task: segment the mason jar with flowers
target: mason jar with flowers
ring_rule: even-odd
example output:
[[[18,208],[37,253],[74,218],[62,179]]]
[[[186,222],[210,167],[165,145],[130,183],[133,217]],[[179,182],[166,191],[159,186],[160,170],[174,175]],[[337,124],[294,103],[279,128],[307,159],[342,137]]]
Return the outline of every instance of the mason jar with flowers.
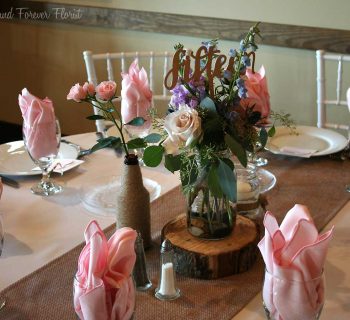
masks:
[[[165,136],[158,145],[145,148],[143,162],[149,166],[156,166],[164,159],[164,166],[172,172],[179,171],[182,185],[182,189],[187,199],[187,226],[190,233],[195,236],[206,239],[220,239],[230,234],[234,228],[236,217],[237,185],[233,157],[245,167],[247,163],[247,151],[253,152],[256,141],[260,141],[264,146],[269,134],[273,135],[274,127],[267,131],[264,125],[270,113],[269,97],[264,74],[254,71],[256,45],[255,38],[260,32],[256,23],[241,42],[239,50],[231,49],[228,56],[220,53],[217,40],[203,42],[201,47],[195,52],[184,48],[181,44],[176,45],[172,68],[166,76],[164,84],[173,94],[169,106],[169,112],[164,121]],[[252,87],[255,91],[248,91]],[[258,132],[257,127],[262,127]]]

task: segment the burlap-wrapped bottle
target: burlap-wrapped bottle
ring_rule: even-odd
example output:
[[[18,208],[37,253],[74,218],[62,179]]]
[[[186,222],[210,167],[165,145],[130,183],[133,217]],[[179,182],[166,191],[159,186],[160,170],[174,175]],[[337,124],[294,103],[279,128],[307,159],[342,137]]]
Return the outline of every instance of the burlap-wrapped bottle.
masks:
[[[117,205],[116,220],[117,229],[124,227],[130,227],[141,233],[145,249],[151,246],[151,233],[150,210],[150,196],[148,190],[144,187],[140,168],[137,156],[133,154],[130,154],[125,156],[124,165],[121,181],[121,187],[117,195]]]

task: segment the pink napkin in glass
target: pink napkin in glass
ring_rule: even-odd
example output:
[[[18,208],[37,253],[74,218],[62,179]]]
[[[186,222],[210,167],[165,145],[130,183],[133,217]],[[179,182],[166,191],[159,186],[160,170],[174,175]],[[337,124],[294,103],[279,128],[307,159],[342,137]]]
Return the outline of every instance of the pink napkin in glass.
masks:
[[[96,221],[92,221],[87,227],[85,233],[85,237],[86,245],[80,255],[78,263],[78,270],[74,282],[74,304],[75,310],[80,319],[85,320],[111,320],[130,319],[133,313],[135,301],[135,294],[133,282],[130,276],[136,259],[134,248],[135,239],[137,234],[133,229],[127,228],[123,228],[116,231],[108,242],[103,232]]]
[[[305,206],[296,204],[288,213],[279,227],[276,219],[271,212],[267,212],[264,219],[265,235],[258,245],[266,265],[265,284],[264,283],[263,296],[264,302],[274,319],[311,319],[315,312],[315,310],[319,310],[323,302],[324,292],[321,279],[319,281],[309,281],[319,277],[322,275],[328,247],[333,234],[333,228],[322,235],[319,235],[308,210]],[[282,280],[294,281],[293,285]]]
[[[42,100],[33,95],[25,88],[24,88],[18,98],[18,100],[24,122],[23,125],[23,129],[27,142],[27,146],[28,150],[34,159],[38,159],[42,157],[57,153],[58,144],[56,138],[56,129],[54,109],[52,101],[50,99],[46,98]]]
[[[149,83],[146,70],[142,67],[140,71],[138,64],[136,59],[129,67],[128,73],[122,73],[122,77],[121,102],[121,113],[124,124],[129,122],[136,117],[142,117],[146,120],[150,120],[148,112],[151,107],[152,101],[152,91],[150,90]],[[150,121],[146,121],[143,127],[149,127],[151,123]]]

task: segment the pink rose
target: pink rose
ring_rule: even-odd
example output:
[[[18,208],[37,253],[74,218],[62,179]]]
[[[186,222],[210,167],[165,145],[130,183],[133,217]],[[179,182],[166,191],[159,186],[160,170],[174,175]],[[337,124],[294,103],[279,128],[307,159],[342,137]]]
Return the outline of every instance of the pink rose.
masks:
[[[245,82],[245,86],[247,90],[247,98],[241,100],[241,105],[244,107],[249,107],[254,106],[254,111],[259,111],[262,117],[266,119],[270,113],[270,96],[268,90],[267,84],[267,80],[265,76],[265,70],[263,65],[258,72],[253,73],[249,67],[246,71],[246,76],[247,78]]]
[[[93,83],[89,82],[90,83],[86,82],[85,82],[83,86],[83,90],[91,96],[94,96],[95,92],[95,87]]]
[[[87,90],[86,90],[78,83],[71,88],[69,93],[67,96],[67,100],[73,100],[77,102],[80,102],[86,98],[87,94]]]
[[[122,83],[121,96],[122,100],[121,105],[121,111],[123,122],[127,123],[136,117],[142,117],[147,120],[150,118],[148,112],[151,107],[152,101],[152,92],[150,89],[147,74],[144,68],[139,69],[138,63],[136,59],[130,66],[128,73],[122,73]],[[147,121],[147,125],[149,126],[151,122]]]
[[[116,90],[116,83],[113,81],[102,81],[96,88],[96,94],[99,99],[104,100],[110,100],[114,97]]]

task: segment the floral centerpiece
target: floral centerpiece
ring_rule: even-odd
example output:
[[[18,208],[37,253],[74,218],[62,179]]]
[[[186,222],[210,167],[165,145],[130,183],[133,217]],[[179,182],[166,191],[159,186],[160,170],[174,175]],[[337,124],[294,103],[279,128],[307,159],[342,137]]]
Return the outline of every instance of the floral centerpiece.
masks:
[[[259,140],[264,147],[269,134],[273,135],[274,127],[267,131],[264,126],[270,113],[270,105],[264,68],[258,72],[254,71],[256,44],[255,39],[259,34],[258,23],[249,30],[238,50],[231,49],[227,57],[219,52],[217,40],[203,42],[201,47],[195,52],[186,50],[182,44],[175,45],[176,51],[173,60],[173,67],[166,76],[164,84],[173,93],[169,106],[169,112],[164,121],[165,135],[161,143],[155,146],[148,146],[144,152],[144,164],[151,166],[159,165],[164,155],[164,166],[172,172],[179,171],[183,190],[188,200],[187,225],[189,230],[193,235],[209,239],[221,238],[231,233],[235,224],[236,180],[232,155],[236,157],[243,166],[247,166],[247,151],[253,152],[255,143]]]
[[[91,150],[95,151],[104,147],[123,148],[128,158],[131,149],[144,148],[143,161],[146,166],[156,167],[164,160],[165,167],[172,172],[179,171],[183,190],[188,202],[187,223],[189,231],[196,236],[208,239],[222,238],[231,233],[235,225],[237,190],[233,156],[245,167],[247,163],[247,152],[254,152],[254,146],[259,141],[263,147],[269,136],[273,135],[275,130],[273,124],[268,131],[265,126],[271,114],[265,71],[262,67],[259,72],[255,72],[255,52],[257,48],[255,38],[261,34],[257,23],[241,41],[239,49],[231,49],[227,56],[220,53],[217,40],[203,42],[196,52],[186,50],[182,44],[176,45],[172,68],[165,77],[163,85],[173,93],[169,106],[169,112],[163,121],[154,117],[154,126],[165,133],[154,133],[126,141],[123,134],[123,126],[144,126],[148,119],[143,108],[136,107],[140,112],[133,112],[131,116],[117,110],[113,103],[115,96],[115,82],[101,82],[96,88],[86,82],[83,87],[78,84],[71,88],[68,98],[79,102],[84,101],[91,103],[100,110],[100,114],[87,117],[92,120],[112,120],[119,132],[119,137],[101,138]],[[134,70],[129,70],[129,77],[123,75],[122,91],[123,99],[129,99],[123,86],[137,89],[139,94],[132,93],[129,97],[140,97],[140,105],[150,97],[149,92],[142,92],[145,83],[140,80],[145,78],[137,68],[136,79]],[[136,102],[131,101],[121,105],[133,109]],[[134,79],[133,85],[129,84],[130,79]]]

